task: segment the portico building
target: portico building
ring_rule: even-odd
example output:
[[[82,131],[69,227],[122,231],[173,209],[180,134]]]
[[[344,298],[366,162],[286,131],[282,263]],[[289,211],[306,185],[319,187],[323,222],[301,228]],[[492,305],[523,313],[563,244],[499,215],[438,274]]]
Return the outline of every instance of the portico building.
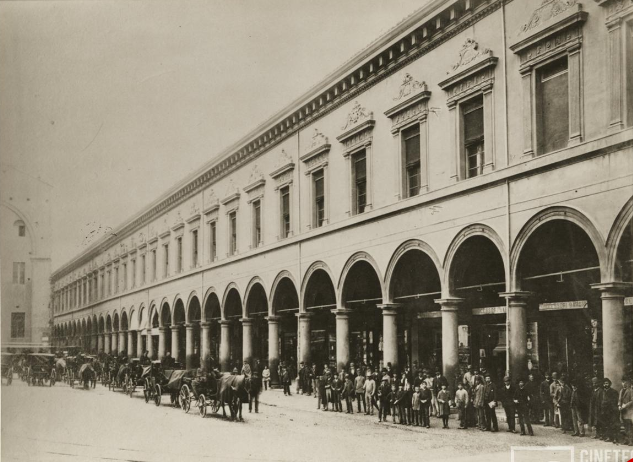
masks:
[[[256,359],[269,363],[276,381],[277,364],[302,362],[345,368],[352,362],[400,368],[415,364],[442,371],[452,382],[470,364],[485,368],[498,379],[508,372],[516,379],[531,370],[566,371],[574,376],[605,375],[615,380],[633,368],[633,306],[633,117],[627,112],[633,100],[631,46],[633,6],[613,10],[608,2],[517,1],[437,0],[416,12],[303,96],[115,230],[117,236],[97,243],[53,273],[55,342],[59,345],[78,344],[89,350],[161,357],[168,351],[188,367],[219,365],[224,371]]]

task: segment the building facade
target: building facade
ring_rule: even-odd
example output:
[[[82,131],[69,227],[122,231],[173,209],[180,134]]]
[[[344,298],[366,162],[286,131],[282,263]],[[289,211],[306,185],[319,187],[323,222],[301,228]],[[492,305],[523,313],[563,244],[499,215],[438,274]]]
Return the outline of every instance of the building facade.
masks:
[[[38,178],[34,178],[8,165],[2,164],[0,179],[0,254],[1,278],[0,295],[3,349],[35,349],[50,345],[51,329],[50,322],[52,316],[50,286],[51,264],[50,245],[51,235],[50,211],[48,203],[51,191],[50,185]]]
[[[191,367],[219,360],[223,371],[253,357],[269,362],[274,375],[279,360],[345,366],[352,362],[399,367],[416,364],[443,371],[451,381],[471,363],[501,377],[509,369],[515,379],[534,369],[566,371],[574,375],[604,374],[615,380],[632,367],[632,310],[633,124],[633,1],[555,0],[435,0],[400,23],[296,101],[114,231],[116,235],[94,245],[53,274],[55,341],[60,345],[79,344],[90,350],[162,357],[168,351]]]

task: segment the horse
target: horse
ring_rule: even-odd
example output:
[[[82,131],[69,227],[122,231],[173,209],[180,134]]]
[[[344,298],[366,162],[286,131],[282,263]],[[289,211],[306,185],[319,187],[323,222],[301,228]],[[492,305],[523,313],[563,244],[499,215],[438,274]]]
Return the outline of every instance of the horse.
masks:
[[[226,374],[217,379],[217,390],[216,399],[218,399],[222,408],[224,418],[227,418],[224,405],[228,404],[231,415],[231,420],[239,419],[239,421],[243,421],[242,414],[242,405],[245,401],[248,402],[251,385],[251,379],[244,375],[234,375]]]

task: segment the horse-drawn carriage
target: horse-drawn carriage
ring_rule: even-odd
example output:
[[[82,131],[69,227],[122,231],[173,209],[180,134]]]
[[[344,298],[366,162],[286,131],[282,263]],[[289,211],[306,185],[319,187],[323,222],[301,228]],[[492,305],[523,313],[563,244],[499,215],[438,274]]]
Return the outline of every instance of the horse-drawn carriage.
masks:
[[[128,364],[128,368],[126,376],[126,389],[127,393],[131,398],[133,394],[137,387],[144,386],[145,382],[145,378],[143,372],[145,368],[141,364],[139,358],[132,358]]]
[[[14,367],[14,362],[15,356],[11,353],[4,353],[3,351],[1,358],[1,376],[6,379],[6,385],[11,385],[13,377]]]
[[[26,380],[28,385],[44,385],[47,380],[49,386],[53,386],[56,380],[55,375],[55,354],[39,353],[30,353],[27,357],[28,370]]]
[[[153,399],[156,406],[160,406],[163,394],[170,394],[170,403],[176,407],[180,406],[179,397],[183,377],[192,377],[196,372],[185,370],[181,364],[177,363],[173,364],[170,369],[164,369],[160,361],[153,361],[150,365],[143,368],[142,376],[144,387],[144,395],[146,403]]]

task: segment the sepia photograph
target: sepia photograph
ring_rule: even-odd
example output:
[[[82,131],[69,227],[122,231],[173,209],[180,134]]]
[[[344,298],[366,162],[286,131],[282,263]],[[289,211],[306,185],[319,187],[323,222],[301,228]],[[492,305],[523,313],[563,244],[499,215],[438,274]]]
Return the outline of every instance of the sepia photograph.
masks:
[[[0,0],[0,461],[5,462],[382,461],[469,462],[632,462],[633,452],[633,0]]]

